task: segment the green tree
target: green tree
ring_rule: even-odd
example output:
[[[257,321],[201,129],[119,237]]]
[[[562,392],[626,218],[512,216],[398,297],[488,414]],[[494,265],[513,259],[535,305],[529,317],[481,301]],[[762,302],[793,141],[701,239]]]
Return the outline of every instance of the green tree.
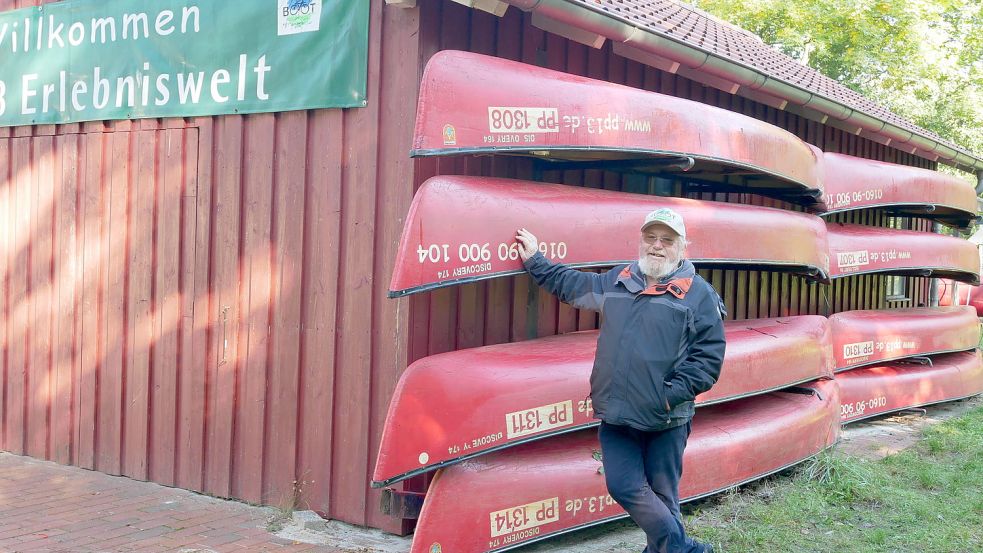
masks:
[[[696,5],[721,19],[737,25],[761,37],[764,42],[877,102],[915,123],[979,155],[983,153],[983,4],[978,0],[770,0],[697,0]]]

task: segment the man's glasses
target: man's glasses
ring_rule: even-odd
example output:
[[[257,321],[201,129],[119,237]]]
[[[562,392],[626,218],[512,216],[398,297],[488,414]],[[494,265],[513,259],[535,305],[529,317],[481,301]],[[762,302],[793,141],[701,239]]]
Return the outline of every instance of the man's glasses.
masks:
[[[657,242],[661,242],[664,247],[673,247],[676,242],[677,237],[669,237],[654,235],[644,234],[642,237],[643,242],[649,245],[653,245]]]

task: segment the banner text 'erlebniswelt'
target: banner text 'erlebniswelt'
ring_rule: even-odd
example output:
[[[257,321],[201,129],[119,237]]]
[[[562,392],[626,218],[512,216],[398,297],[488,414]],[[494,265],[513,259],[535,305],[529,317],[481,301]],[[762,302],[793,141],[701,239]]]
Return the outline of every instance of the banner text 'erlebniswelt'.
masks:
[[[149,12],[145,3],[132,0],[89,1],[78,0],[0,14],[0,126],[74,122],[86,120],[240,113],[364,105],[367,13],[362,4],[328,0],[322,5],[316,0],[272,0],[264,6],[221,0],[204,3],[160,2]]]

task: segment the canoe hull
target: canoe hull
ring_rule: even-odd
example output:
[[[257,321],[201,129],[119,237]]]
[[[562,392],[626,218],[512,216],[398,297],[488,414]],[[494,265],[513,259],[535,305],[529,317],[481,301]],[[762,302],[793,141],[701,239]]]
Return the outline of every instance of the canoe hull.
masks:
[[[983,392],[983,362],[978,351],[972,351],[933,356],[931,366],[898,362],[853,370],[838,374],[836,379],[840,386],[841,400],[841,419],[844,424],[904,409],[969,397]]]
[[[401,237],[390,287],[391,297],[495,277],[518,274],[524,271],[514,238],[517,229],[524,226],[538,236],[542,253],[552,260],[579,267],[611,266],[637,259],[639,228],[647,213],[662,206],[675,209],[685,218],[690,244],[686,256],[701,266],[766,269],[792,271],[825,281],[828,264],[824,222],[816,216],[776,209],[678,198],[670,198],[496,178],[453,176],[438,176],[427,180],[415,194]]]
[[[983,317],[983,286],[975,286],[954,281],[950,279],[937,279],[937,285],[939,292],[939,305],[943,306],[960,305],[967,305],[973,307],[976,311],[978,317]]]
[[[832,331],[833,349],[837,371],[914,356],[970,350],[977,346],[980,336],[979,323],[974,309],[968,306],[848,311],[829,316]]]
[[[830,254],[830,277],[834,278],[873,273],[888,273],[901,275],[945,277],[972,284],[979,284],[979,256],[976,246],[967,240],[926,232],[910,231],[831,222],[827,224],[827,237]]]
[[[431,356],[411,364],[401,377],[391,401],[373,478],[375,486],[387,485],[408,477],[488,452],[597,424],[589,397],[589,378],[595,353],[597,332],[593,330],[516,343],[469,349]],[[834,363],[828,319],[819,315],[725,322],[727,349],[720,379],[711,390],[697,397],[699,406],[770,391],[833,374]]]
[[[419,519],[411,552],[449,551],[468,553],[504,550],[561,533],[623,517],[625,512],[610,498],[594,452],[599,449],[595,432],[588,430],[495,453],[440,470],[432,482]],[[684,501],[709,495],[764,476],[805,460],[836,442],[839,430],[839,399],[836,381],[827,380],[809,384],[819,395],[777,392],[698,410],[684,456],[684,469],[679,491]]]
[[[841,154],[827,152],[823,154],[825,201],[828,210],[824,215],[866,208],[878,208],[900,214],[927,218],[961,228],[966,227],[976,216],[976,194],[971,185],[961,179],[931,170],[865,159]]]
[[[429,60],[421,83],[412,156],[488,153],[530,155],[549,160],[596,160],[610,163],[621,160],[648,160],[657,168],[667,169],[658,160],[668,158],[672,162],[681,156],[692,157],[696,165],[687,169],[687,175],[717,177],[730,174],[755,174],[741,186],[786,191],[791,200],[814,205],[822,194],[821,162],[809,145],[788,131],[744,115],[705,104],[484,55],[455,51],[440,51]]]

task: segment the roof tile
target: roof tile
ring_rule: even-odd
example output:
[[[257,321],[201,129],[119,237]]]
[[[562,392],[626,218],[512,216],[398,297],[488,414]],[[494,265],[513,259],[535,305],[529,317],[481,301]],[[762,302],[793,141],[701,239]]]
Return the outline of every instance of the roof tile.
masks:
[[[975,155],[932,132],[917,126],[880,105],[830,78],[763,43],[759,38],[747,31],[719,20],[701,10],[673,0],[572,0],[592,9],[604,11],[619,19],[653,32],[747,66],[769,76],[818,94],[861,112],[909,131],[927,137],[973,157]]]

